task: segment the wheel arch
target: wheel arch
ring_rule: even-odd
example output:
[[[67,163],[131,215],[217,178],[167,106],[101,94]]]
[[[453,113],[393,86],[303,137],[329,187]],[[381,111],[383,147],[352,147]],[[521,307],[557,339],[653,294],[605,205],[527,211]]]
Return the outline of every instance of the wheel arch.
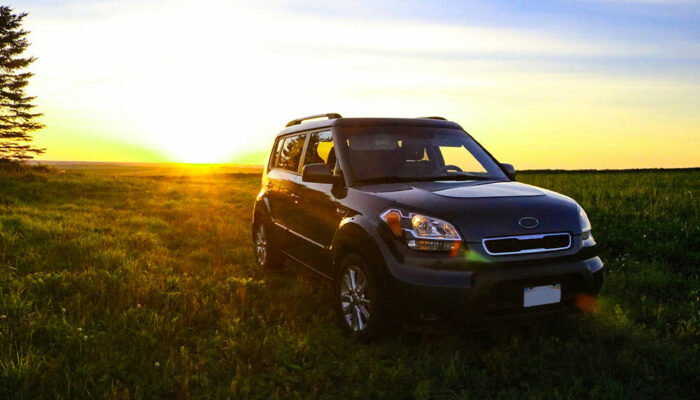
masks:
[[[259,196],[256,200],[253,211],[252,217],[251,226],[254,226],[257,222],[261,221],[268,222],[272,222],[269,200],[266,196]],[[251,239],[255,241],[255,234],[254,229],[251,229]]]
[[[332,273],[334,277],[337,274],[342,258],[349,253],[358,253],[367,260],[372,262],[368,263],[381,274],[386,270],[386,266],[378,246],[373,236],[369,233],[371,228],[363,221],[357,218],[352,217],[343,220],[335,234],[331,246],[331,251]]]

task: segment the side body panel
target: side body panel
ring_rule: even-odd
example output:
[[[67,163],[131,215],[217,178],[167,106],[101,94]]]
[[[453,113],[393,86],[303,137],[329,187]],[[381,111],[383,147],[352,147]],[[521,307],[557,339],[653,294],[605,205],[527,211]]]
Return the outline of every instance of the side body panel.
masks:
[[[299,220],[294,229],[305,238],[305,248],[301,258],[305,263],[310,265],[327,275],[331,275],[331,265],[330,250],[334,234],[346,210],[339,202],[335,195],[332,184],[302,182],[299,192],[300,199],[298,216]]]

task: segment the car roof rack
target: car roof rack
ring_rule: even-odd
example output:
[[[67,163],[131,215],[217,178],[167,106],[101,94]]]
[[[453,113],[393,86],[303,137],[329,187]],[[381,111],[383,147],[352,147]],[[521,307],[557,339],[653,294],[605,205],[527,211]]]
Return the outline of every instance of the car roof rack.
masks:
[[[426,117],[418,117],[418,119],[425,119],[440,120],[447,121],[447,119],[443,117],[437,116],[428,116]]]
[[[303,121],[313,119],[327,117],[329,120],[342,118],[341,114],[335,113],[326,113],[324,114],[318,114],[304,117],[292,120],[287,123],[285,127],[289,127],[294,125],[298,125],[302,123]]]

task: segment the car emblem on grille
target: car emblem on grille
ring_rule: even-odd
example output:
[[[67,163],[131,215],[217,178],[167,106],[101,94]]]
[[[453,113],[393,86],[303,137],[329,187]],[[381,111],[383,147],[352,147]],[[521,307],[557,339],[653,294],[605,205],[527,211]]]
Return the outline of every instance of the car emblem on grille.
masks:
[[[531,217],[524,217],[519,220],[519,225],[524,228],[530,229],[535,228],[539,225],[539,221],[535,218]]]

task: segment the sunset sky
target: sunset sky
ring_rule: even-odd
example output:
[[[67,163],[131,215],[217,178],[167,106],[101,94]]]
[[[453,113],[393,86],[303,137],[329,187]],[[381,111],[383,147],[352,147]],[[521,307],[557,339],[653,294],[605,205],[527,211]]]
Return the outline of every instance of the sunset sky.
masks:
[[[700,167],[700,1],[625,0],[599,1],[356,1],[258,0],[254,1],[104,0],[9,0],[15,12],[29,12],[24,28],[31,30],[29,54],[37,57],[28,93],[35,96],[47,128],[36,135],[36,144],[47,149],[44,160],[263,163],[274,136],[288,120],[308,114],[337,112],[349,117],[378,116],[411,117],[438,114],[459,123],[503,162],[511,162],[518,168],[601,168]]]

